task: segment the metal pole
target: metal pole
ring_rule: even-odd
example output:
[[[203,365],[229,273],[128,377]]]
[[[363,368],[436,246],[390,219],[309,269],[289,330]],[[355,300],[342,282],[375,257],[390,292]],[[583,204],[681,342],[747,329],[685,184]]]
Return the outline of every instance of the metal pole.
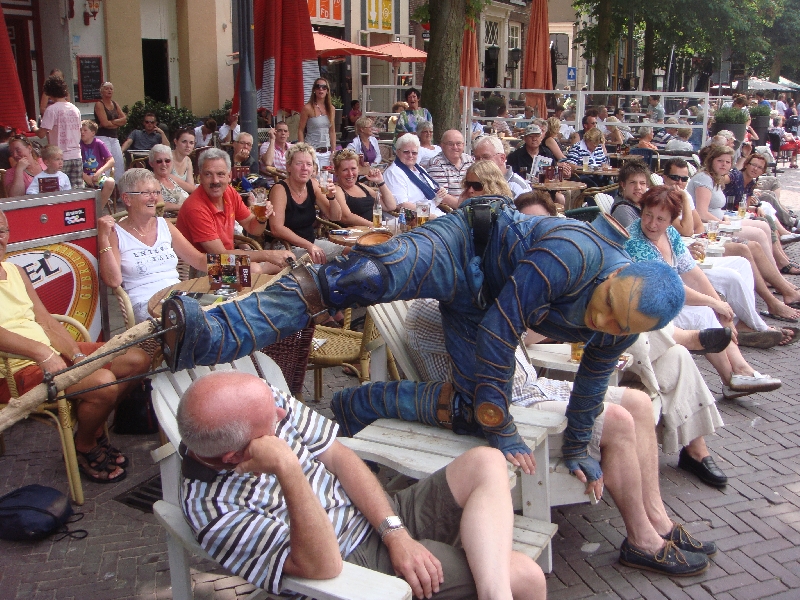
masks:
[[[255,67],[254,62],[254,33],[253,0],[237,0],[238,8],[239,56],[239,82],[240,116],[239,120],[241,131],[249,133],[253,136],[253,145],[251,149],[251,156],[258,161],[258,143],[256,95],[254,80]]]

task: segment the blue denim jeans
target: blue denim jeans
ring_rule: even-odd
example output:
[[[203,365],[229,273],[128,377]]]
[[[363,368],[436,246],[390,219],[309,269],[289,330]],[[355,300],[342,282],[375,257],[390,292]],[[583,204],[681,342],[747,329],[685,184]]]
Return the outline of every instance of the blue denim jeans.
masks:
[[[601,217],[591,224],[551,217],[527,217],[510,208],[498,206],[484,258],[475,256],[470,211],[464,208],[378,246],[356,246],[348,258],[319,268],[316,274],[329,307],[365,305],[351,292],[354,267],[384,281],[370,286],[369,304],[403,299],[432,298],[439,300],[447,346],[454,362],[455,405],[458,417],[468,423],[477,423],[490,444],[506,453],[528,452],[508,411],[511,396],[515,348],[527,327],[559,341],[579,341],[587,343],[567,411],[568,426],[564,438],[563,454],[569,468],[582,468],[592,480],[601,476],[599,464],[588,456],[586,448],[612,372],[621,353],[635,341],[636,336],[612,336],[589,330],[584,323],[585,310],[595,288],[617,269],[629,263],[622,234]],[[230,361],[274,342],[308,325],[307,305],[296,281],[289,275],[266,290],[204,312],[194,300],[179,296],[185,308],[187,327],[177,368]],[[391,416],[430,422],[431,406],[439,393],[433,387],[421,394],[416,385],[392,386],[374,384],[337,394],[336,415],[351,422],[342,425],[352,435],[377,418]],[[376,276],[370,262],[378,261],[386,270]],[[347,271],[344,277],[336,273],[340,267]]]

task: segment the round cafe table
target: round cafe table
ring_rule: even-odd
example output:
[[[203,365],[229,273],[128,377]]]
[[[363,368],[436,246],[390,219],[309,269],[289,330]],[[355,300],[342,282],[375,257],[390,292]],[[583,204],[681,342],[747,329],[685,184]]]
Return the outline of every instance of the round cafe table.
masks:
[[[373,231],[373,227],[361,225],[359,226],[352,226],[342,227],[341,230],[346,230],[350,233],[344,235],[334,234],[329,232],[328,237],[329,241],[345,247],[353,247],[357,242],[360,237]]]
[[[620,168],[610,168],[596,170],[594,169],[590,169],[584,170],[582,164],[573,169],[577,174],[582,175],[600,175],[615,178],[619,176]]]
[[[167,287],[155,293],[148,302],[148,311],[150,315],[156,318],[160,318],[164,299],[174,290],[189,292],[210,293],[210,284],[208,276],[182,281],[175,285]],[[240,294],[248,293],[252,290],[266,285],[273,281],[276,275],[263,274],[255,275],[255,279],[251,288],[244,288]]]

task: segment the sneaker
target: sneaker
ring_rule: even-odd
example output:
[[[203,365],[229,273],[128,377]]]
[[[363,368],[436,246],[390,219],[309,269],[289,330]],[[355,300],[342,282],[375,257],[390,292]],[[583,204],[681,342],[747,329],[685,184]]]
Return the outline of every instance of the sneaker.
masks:
[[[670,533],[661,536],[666,540],[675,544],[679,549],[691,552],[701,553],[711,557],[717,553],[717,545],[713,542],[702,542],[693,537],[681,524],[675,524]]]
[[[627,538],[623,541],[620,551],[620,563],[624,565],[676,577],[694,576],[706,571],[710,564],[707,556],[703,553],[680,550],[673,541],[666,541],[665,546],[653,554],[648,553],[630,544]]]
[[[782,384],[780,380],[754,371],[753,376],[739,375],[732,374],[728,387],[736,392],[749,392],[747,393],[772,391],[780,388]]]

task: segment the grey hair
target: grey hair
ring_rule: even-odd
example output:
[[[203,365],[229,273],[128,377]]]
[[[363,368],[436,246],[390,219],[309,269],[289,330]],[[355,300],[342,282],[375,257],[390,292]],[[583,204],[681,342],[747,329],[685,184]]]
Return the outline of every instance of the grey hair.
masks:
[[[650,127],[640,127],[638,130],[639,137],[641,138],[641,137],[649,135],[653,133],[653,129]]]
[[[100,87],[100,89],[105,89],[103,88],[112,87],[113,89],[113,84],[109,81],[105,81]]]
[[[187,406],[185,399],[191,392],[194,385],[203,378],[192,383],[186,391],[178,407],[176,418],[180,435],[187,447],[199,456],[210,458],[219,457],[228,452],[237,452],[243,450],[249,443],[252,438],[252,428],[250,422],[245,419],[229,419],[222,423],[206,424],[196,421]]]
[[[224,160],[227,168],[230,172],[231,166],[231,160],[228,153],[218,148],[211,148],[201,153],[198,159],[198,170],[202,171],[204,164],[207,160]]]
[[[185,406],[182,402],[178,408],[177,419],[178,427],[183,441],[187,447],[201,457],[219,457],[228,452],[237,452],[243,450],[251,440],[252,433],[250,425],[246,420],[230,420],[221,424],[215,424],[211,427],[198,423],[188,415]]]
[[[317,161],[315,148],[309,144],[304,142],[299,142],[292,145],[286,153],[285,160],[287,167],[292,165],[295,156],[300,153],[307,153],[311,157],[312,163],[316,163]]]
[[[148,157],[151,163],[155,160],[155,156],[159,154],[163,154],[167,155],[171,158],[173,157],[172,150],[169,146],[162,144],[156,144],[150,149]]]
[[[418,137],[410,133],[406,133],[399,137],[395,145],[398,151],[408,146],[412,146],[414,150],[419,150],[420,145]]]
[[[433,125],[431,122],[427,121],[423,121],[417,125],[416,129],[418,133],[422,131],[426,131],[428,130],[433,131]]]
[[[496,154],[505,154],[505,150],[503,144],[500,139],[495,136],[484,136],[479,138],[473,147],[473,152],[477,151],[478,147],[488,144],[492,147]]]
[[[367,127],[372,127],[373,123],[372,117],[365,115],[363,115],[356,120],[355,125],[356,129]]]
[[[125,171],[125,172],[116,182],[117,188],[121,194],[128,193],[136,191],[136,187],[141,183],[146,182],[151,182],[158,183],[153,173],[147,169],[141,168],[133,168]]]

